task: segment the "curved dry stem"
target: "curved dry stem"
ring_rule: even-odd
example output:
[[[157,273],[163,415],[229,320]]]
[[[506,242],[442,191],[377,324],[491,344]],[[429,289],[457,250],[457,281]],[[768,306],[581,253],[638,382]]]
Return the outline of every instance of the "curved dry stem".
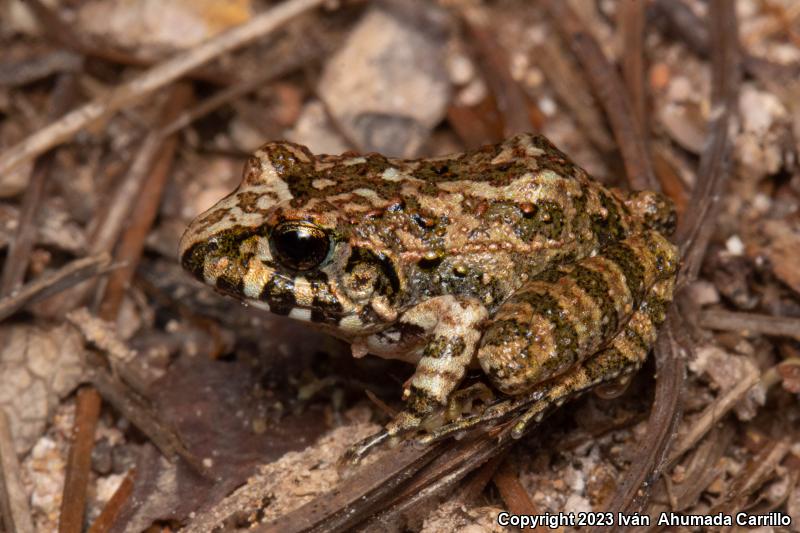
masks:
[[[711,40],[714,44],[712,54],[712,112],[707,143],[701,157],[697,183],[684,218],[679,225],[677,237],[684,260],[683,268],[679,274],[678,287],[683,286],[696,279],[714,228],[713,222],[719,210],[721,196],[728,176],[731,147],[731,124],[737,106],[740,69],[737,23],[734,5],[726,0],[714,0],[711,4],[709,19]],[[676,339],[680,337],[680,324],[675,310],[665,324],[655,350],[658,377],[655,400],[648,423],[647,438],[642,444],[642,452],[632,466],[624,482],[606,507],[608,511],[630,511],[641,508],[649,493],[648,489],[666,466],[665,453],[671,441],[680,413],[679,397],[684,378],[683,358]]]
[[[109,95],[104,95],[66,114],[0,154],[0,175],[5,173],[70,139],[81,130],[98,120],[125,107],[135,104],[148,95],[225,53],[240,47],[281,27],[292,18],[323,3],[323,0],[289,0],[253,18],[248,22],[236,27],[155,66],[114,89]]]

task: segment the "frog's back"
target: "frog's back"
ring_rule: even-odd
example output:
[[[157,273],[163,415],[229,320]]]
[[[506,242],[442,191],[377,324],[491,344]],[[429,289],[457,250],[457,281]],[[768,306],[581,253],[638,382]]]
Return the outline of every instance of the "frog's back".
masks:
[[[416,160],[390,159],[378,154],[313,155],[303,147],[286,143],[271,144],[268,150],[273,166],[287,160],[291,165],[279,170],[285,179],[295,215],[313,218],[336,218],[337,238],[388,258],[397,270],[398,277],[409,284],[411,298],[453,293],[473,295],[489,303],[501,301],[521,283],[554,264],[574,261],[596,252],[602,245],[623,239],[636,224],[622,198],[595,181],[543,136],[524,134],[501,143],[450,156]]]
[[[434,158],[414,160],[388,160],[392,163],[407,170],[408,174],[414,178],[433,183],[452,182],[468,182],[483,183],[493,187],[502,188],[519,179],[538,172],[549,171],[571,180],[584,172],[544,136],[531,134],[520,134],[501,143],[482,147],[461,153]]]
[[[622,197],[592,179],[544,137],[536,135],[520,135],[503,143],[448,157],[411,161],[388,160],[391,175],[402,183],[393,224],[360,225],[362,231],[381,235],[380,240],[405,258],[407,276],[418,294],[469,294],[483,300],[491,307],[499,303],[526,280],[554,265],[572,262],[597,252],[603,245],[623,239],[638,226],[638,219],[631,214]]]

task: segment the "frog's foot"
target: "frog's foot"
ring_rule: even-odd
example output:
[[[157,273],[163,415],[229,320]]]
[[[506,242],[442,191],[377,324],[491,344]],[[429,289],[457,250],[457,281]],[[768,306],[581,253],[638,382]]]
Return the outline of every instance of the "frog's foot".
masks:
[[[452,394],[448,402],[448,406],[445,413],[445,422],[452,422],[457,421],[475,414],[476,410],[475,403],[479,401],[482,405],[480,413],[495,400],[495,396],[491,389],[483,382],[477,382]],[[434,430],[442,425],[425,424],[426,429]]]
[[[542,398],[543,391],[538,389],[524,396],[510,398],[490,404],[480,412],[470,412],[446,424],[432,429],[417,439],[418,444],[427,445],[445,438],[451,437],[482,424],[493,421],[498,421],[508,417],[528,406],[532,402]]]
[[[404,435],[422,428],[422,427],[430,417],[424,418],[409,411],[402,411],[396,415],[392,421],[387,424],[384,428],[359,442],[348,449],[343,456],[343,460],[351,464],[357,464],[365,457],[375,449],[381,445],[387,442],[391,445],[396,445]],[[430,416],[435,416],[442,417],[441,412]]]
[[[428,432],[421,438],[414,441],[421,444],[426,436],[437,432],[439,428],[445,426],[450,427],[475,418],[474,413],[476,401],[488,406],[494,399],[494,395],[490,388],[484,383],[479,382],[455,392],[450,398],[445,408],[436,408],[427,403],[426,414],[415,414],[410,411],[400,412],[385,428],[363,440],[350,448],[346,453],[344,459],[350,463],[357,463],[377,447],[387,442],[396,443],[403,437],[413,432],[422,431]],[[459,430],[453,429],[451,433]]]

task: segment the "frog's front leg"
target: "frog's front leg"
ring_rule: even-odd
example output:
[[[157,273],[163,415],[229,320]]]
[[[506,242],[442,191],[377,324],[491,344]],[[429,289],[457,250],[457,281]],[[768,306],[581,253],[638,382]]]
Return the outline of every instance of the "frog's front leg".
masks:
[[[446,406],[451,394],[459,384],[464,376],[466,368],[472,361],[481,335],[480,327],[486,318],[488,313],[483,305],[473,300],[464,300],[450,295],[431,299],[407,311],[401,318],[401,322],[419,327],[428,332],[428,339],[414,373],[404,388],[403,395],[409,413],[416,417],[423,418]]]
[[[450,294],[428,300],[406,311],[399,320],[403,324],[421,329],[427,339],[414,373],[404,386],[403,397],[406,408],[387,424],[384,430],[362,442],[349,452],[351,459],[357,460],[375,446],[392,437],[438,422],[443,423],[445,419],[438,420],[437,416],[444,413],[453,392],[463,379],[466,369],[474,358],[481,335],[481,326],[489,314],[484,306],[475,300],[459,298]]]

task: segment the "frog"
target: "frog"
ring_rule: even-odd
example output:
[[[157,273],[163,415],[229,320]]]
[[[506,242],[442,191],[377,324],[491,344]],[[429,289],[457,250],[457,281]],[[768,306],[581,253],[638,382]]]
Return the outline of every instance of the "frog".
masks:
[[[655,191],[624,191],[598,182],[541,134],[520,134],[503,142],[445,156],[415,159],[392,158],[377,154],[314,155],[307,147],[288,141],[266,142],[246,161],[240,186],[190,223],[179,243],[179,259],[184,269],[202,282],[246,304],[310,324],[349,343],[354,357],[372,355],[409,362],[415,370],[402,387],[403,408],[377,433],[350,450],[356,460],[388,439],[393,443],[413,435],[425,444],[492,420],[514,417],[513,436],[518,437],[550,410],[585,391],[620,388],[640,367],[654,343],[671,301],[679,260],[678,250],[669,239],[677,219],[671,199]],[[486,379],[463,388],[468,371]],[[476,398],[485,408],[473,409]]]

